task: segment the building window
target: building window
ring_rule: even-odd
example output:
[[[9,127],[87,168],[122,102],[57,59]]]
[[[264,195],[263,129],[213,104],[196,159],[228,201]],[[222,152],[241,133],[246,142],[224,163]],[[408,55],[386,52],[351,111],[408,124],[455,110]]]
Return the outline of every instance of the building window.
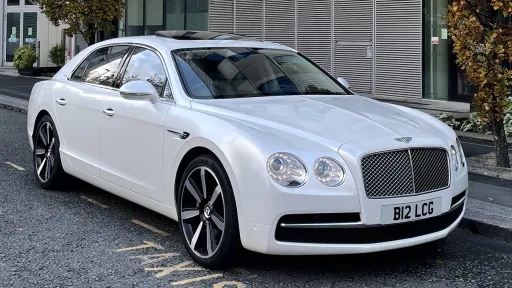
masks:
[[[126,0],[125,17],[119,21],[119,36],[154,35],[156,31],[163,30],[191,30],[208,31],[208,0]]]
[[[164,0],[145,0],[145,14],[144,21],[145,25],[144,30],[145,35],[154,35],[156,31],[164,30],[164,24],[163,17],[164,19],[163,6]]]
[[[191,30],[208,31],[208,0],[186,0],[185,12],[186,11],[185,27],[187,30]]]
[[[464,72],[459,68],[455,62],[456,58],[452,51],[452,42],[449,37],[447,31],[448,27],[444,18],[447,12],[449,0],[423,0],[423,98],[428,99],[448,101],[471,102],[476,89],[471,86]]]
[[[20,4],[20,0],[7,0],[7,6],[19,6]]]
[[[125,13],[126,17],[125,28],[125,36],[135,36],[144,35],[144,27],[143,23],[144,13],[144,0],[126,0],[126,9]]]
[[[443,18],[446,14],[448,5],[448,0],[424,0],[423,13],[423,62],[423,95],[425,99],[445,100],[449,100],[449,80],[451,51],[450,44],[447,33],[447,25]]]

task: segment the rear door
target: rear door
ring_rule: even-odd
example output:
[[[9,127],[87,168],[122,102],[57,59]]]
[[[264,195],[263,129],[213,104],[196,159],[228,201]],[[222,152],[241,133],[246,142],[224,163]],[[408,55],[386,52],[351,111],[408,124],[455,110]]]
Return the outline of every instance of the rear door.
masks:
[[[65,151],[62,151],[71,164],[82,171],[95,176],[99,176],[100,152],[100,142],[101,122],[103,117],[102,106],[103,101],[110,95],[115,95],[116,90],[113,86],[113,80],[116,76],[117,69],[131,46],[109,46],[99,48],[90,54],[73,72],[66,85],[57,87],[55,92],[56,98],[56,112],[65,146]]]

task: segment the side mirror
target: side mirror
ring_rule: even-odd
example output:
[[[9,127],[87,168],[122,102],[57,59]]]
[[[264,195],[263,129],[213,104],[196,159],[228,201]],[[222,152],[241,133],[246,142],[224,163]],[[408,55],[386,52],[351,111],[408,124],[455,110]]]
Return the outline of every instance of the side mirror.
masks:
[[[338,77],[337,79],[340,84],[341,84],[348,89],[350,89],[350,85],[347,80],[342,77]]]
[[[126,83],[120,87],[119,92],[122,97],[128,100],[148,100],[155,105],[159,100],[159,96],[156,90],[152,84],[145,80],[138,80],[132,81]]]

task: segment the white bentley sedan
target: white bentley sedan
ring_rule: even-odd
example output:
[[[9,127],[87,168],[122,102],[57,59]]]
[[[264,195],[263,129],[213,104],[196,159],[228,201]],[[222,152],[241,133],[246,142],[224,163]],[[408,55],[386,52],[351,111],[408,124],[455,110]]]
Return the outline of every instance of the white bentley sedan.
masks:
[[[37,83],[31,93],[28,115],[28,135],[33,151],[35,178],[44,189],[55,189],[66,180],[68,174],[176,220],[190,256],[201,265],[211,268],[225,267],[234,261],[241,248],[267,254],[305,255],[364,253],[407,247],[444,238],[457,226],[464,214],[468,185],[467,169],[461,145],[453,131],[435,118],[408,108],[383,103],[354,94],[345,80],[331,76],[302,54],[284,46],[235,35],[189,31],[162,31],[153,36],[132,37],[109,40],[87,48],[69,62],[50,80]]]

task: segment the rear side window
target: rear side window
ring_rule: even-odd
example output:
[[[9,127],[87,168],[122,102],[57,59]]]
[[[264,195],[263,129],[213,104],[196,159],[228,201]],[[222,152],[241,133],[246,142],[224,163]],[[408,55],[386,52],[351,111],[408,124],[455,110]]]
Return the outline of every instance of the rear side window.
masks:
[[[82,81],[89,83],[103,85],[112,87],[114,82],[117,70],[123,58],[129,50],[131,46],[126,46],[116,46],[104,47],[97,50],[91,58],[84,73],[83,72]]]
[[[71,79],[79,81],[81,81],[84,74],[86,68],[92,58],[93,58],[94,54],[93,52],[92,54],[87,57],[77,68],[71,77]]]

